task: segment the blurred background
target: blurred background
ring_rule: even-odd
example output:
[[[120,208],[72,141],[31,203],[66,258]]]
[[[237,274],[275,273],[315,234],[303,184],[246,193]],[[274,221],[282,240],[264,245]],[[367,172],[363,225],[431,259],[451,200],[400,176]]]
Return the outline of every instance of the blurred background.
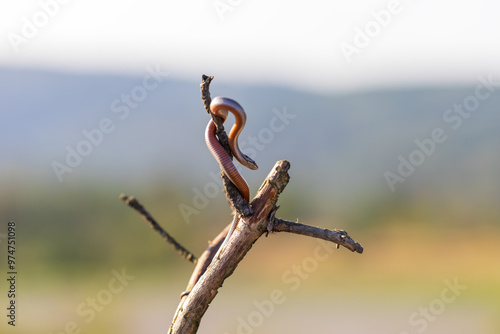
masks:
[[[277,160],[291,161],[290,182],[280,199],[278,217],[322,227],[344,229],[366,249],[362,255],[305,237],[277,233],[258,241],[232,276],[228,278],[203,319],[198,333],[440,333],[500,333],[499,242],[500,200],[500,82],[499,3],[492,1],[334,1],[328,2],[211,0],[191,2],[26,0],[0,3],[0,155],[0,221],[2,333],[166,333],[193,266],[185,261],[118,198],[120,193],[136,196],[168,232],[198,256],[232,217],[220,184],[218,166],[204,144],[204,129],[209,119],[201,103],[199,86],[202,74],[215,75],[210,94],[233,98],[247,110],[248,120],[240,139],[241,149],[259,163],[259,171],[240,169],[254,194]],[[17,326],[7,325],[7,222],[17,222]]]

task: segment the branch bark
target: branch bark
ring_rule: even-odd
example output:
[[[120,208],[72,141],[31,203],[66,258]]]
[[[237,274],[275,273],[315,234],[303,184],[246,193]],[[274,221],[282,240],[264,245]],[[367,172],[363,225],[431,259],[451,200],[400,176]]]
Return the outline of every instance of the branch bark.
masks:
[[[203,253],[200,257],[192,274],[185,291],[181,297],[187,296],[199,279],[203,274],[206,270],[210,264],[214,256],[223,242],[230,228],[230,224],[228,224],[213,240],[209,242],[209,246]]]
[[[289,180],[288,171],[290,167],[289,161],[278,161],[260,188],[251,205],[255,214],[247,218],[240,218],[240,222],[220,255],[219,260],[213,261],[195,285],[190,293],[182,299],[173,320],[169,333],[196,333],[202,318],[210,303],[215,297],[218,290],[222,285],[225,279],[230,276],[258,238],[267,231],[268,216],[275,210],[279,194],[284,190]]]
[[[186,259],[191,262],[196,263],[198,259],[190,252],[180,244],[161,227],[158,223],[143,206],[136,198],[132,196],[128,196],[122,193],[119,197],[123,202],[138,212],[145,221],[157,232],[161,235],[164,240],[171,244],[178,253]]]
[[[321,239],[337,243],[337,245],[341,245],[350,250],[361,254],[363,252],[363,248],[360,244],[355,242],[344,230],[337,229],[333,230],[325,229],[299,223],[276,218],[273,218],[269,220],[268,232],[287,232]]]

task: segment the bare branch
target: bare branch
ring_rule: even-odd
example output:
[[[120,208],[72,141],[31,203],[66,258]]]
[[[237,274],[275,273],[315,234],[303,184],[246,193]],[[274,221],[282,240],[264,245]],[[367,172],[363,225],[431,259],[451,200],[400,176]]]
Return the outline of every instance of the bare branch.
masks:
[[[221,177],[223,181],[226,197],[228,201],[234,210],[240,215],[245,217],[250,216],[254,213],[252,208],[249,203],[244,200],[239,190],[221,170]]]
[[[211,82],[214,78],[214,76],[208,76],[204,74],[202,76],[202,82],[200,86],[201,90],[201,97],[205,108],[208,114],[212,113],[210,111],[211,95],[210,97],[209,87]]]
[[[142,206],[137,199],[132,196],[128,196],[124,194],[122,194],[118,197],[126,204],[137,211],[148,224],[157,232],[169,243],[173,246],[176,251],[186,259],[196,264],[198,259],[190,252],[181,245],[162,228],[143,206]]]
[[[200,257],[193,272],[186,288],[186,292],[190,292],[201,276],[203,275],[210,264],[217,251],[223,242],[230,228],[230,224],[228,224],[225,229],[220,232],[213,240],[209,242],[209,246]]]
[[[276,163],[273,169],[265,180],[251,204],[255,213],[249,218],[241,218],[239,223],[221,254],[219,259],[212,263],[194,286],[191,292],[181,300],[168,333],[196,333],[201,320],[211,301],[215,298],[217,291],[222,285],[225,279],[230,276],[258,238],[265,233],[269,215],[275,209],[279,194],[283,191],[289,179],[288,171],[290,166],[288,162],[283,160]]]
[[[268,231],[273,232],[288,232],[308,236],[333,242],[343,246],[350,250],[361,254],[363,252],[363,248],[360,244],[355,242],[345,231],[336,229],[334,230],[325,229],[289,221],[272,217],[269,222]]]

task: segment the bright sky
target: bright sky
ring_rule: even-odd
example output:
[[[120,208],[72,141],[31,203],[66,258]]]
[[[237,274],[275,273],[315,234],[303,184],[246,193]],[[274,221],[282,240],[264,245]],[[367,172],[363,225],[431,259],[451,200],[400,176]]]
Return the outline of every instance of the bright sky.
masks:
[[[10,1],[0,0],[0,66],[37,67],[78,71],[101,71],[119,73],[143,73],[146,66],[159,66],[174,77],[196,79],[203,73],[215,75],[218,80],[257,83],[272,83],[325,92],[404,85],[474,83],[478,76],[492,75],[500,80],[500,2],[492,0],[433,0],[284,1],[244,0],[166,1],[144,0],[37,0]]]

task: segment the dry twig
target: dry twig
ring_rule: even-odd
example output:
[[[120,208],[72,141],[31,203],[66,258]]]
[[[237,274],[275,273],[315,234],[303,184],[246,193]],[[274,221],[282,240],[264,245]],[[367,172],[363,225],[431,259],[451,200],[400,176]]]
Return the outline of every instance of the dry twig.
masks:
[[[135,197],[121,194],[119,198],[126,204],[137,211],[149,225],[165,239],[169,243],[174,247],[174,249],[186,259],[194,263],[197,263],[197,258],[190,252],[181,245],[162,228],[143,206],[139,202]]]
[[[317,238],[336,243],[354,252],[361,253],[363,252],[363,248],[360,244],[355,242],[345,231],[336,229],[334,230],[325,229],[299,223],[276,218],[273,218],[269,220],[268,232],[287,232]]]

